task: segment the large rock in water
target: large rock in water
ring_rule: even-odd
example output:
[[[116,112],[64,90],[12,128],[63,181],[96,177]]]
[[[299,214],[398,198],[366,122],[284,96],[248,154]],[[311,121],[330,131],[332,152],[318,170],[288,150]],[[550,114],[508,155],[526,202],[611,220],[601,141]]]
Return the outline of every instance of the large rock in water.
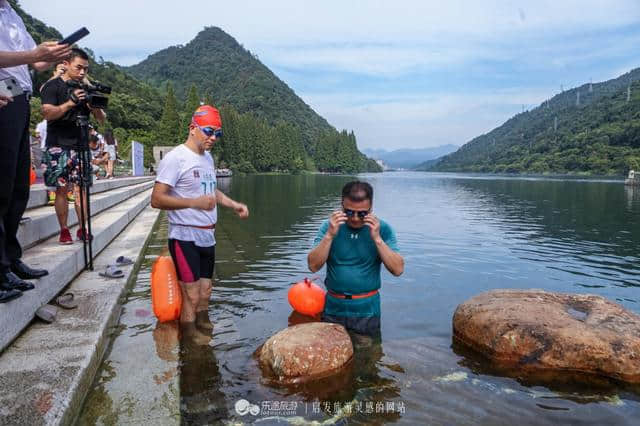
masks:
[[[596,295],[578,295],[554,293],[537,290],[493,290],[474,297],[458,306],[453,317],[453,330],[454,338],[482,353],[498,364],[512,366],[525,370],[554,370],[597,374],[632,383],[640,383],[640,317],[616,304]]]
[[[261,348],[258,353],[260,365],[269,377],[280,383],[288,384],[295,383],[301,383],[309,380],[328,376],[339,371],[349,363],[353,356],[353,346],[350,338],[343,326],[337,324],[318,322],[313,322],[289,327],[277,333],[268,339]]]

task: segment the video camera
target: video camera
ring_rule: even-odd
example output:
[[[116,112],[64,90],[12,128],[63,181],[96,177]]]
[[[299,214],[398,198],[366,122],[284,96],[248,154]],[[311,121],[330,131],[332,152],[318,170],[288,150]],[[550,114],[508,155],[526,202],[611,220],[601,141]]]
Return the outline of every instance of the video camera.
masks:
[[[87,93],[87,97],[78,105],[87,104],[94,108],[107,109],[109,98],[103,94],[111,94],[112,88],[95,81],[91,81],[87,84],[74,80],[69,80],[65,83],[70,87],[70,91],[81,89]]]

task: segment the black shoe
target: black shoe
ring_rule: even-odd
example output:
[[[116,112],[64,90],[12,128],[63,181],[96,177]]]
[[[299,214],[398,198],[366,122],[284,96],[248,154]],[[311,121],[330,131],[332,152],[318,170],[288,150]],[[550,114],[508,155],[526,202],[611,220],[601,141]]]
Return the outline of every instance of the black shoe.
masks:
[[[13,290],[26,291],[36,288],[33,284],[27,281],[21,280],[14,273],[10,272],[3,274],[0,278],[0,290],[9,291]]]
[[[15,260],[11,266],[11,271],[20,278],[24,280],[29,279],[37,279],[42,277],[48,275],[48,271],[43,269],[35,269],[30,267],[25,264],[20,260]]]
[[[2,291],[0,289],[0,303],[5,303],[22,296],[22,292],[18,290],[14,290]]]

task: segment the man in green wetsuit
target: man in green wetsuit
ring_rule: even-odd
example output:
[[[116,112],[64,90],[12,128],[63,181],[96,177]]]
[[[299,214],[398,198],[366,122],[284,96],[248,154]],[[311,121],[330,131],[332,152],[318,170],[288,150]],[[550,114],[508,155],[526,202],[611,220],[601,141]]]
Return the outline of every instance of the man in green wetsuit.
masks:
[[[381,263],[395,276],[402,275],[404,268],[404,261],[398,251],[395,233],[391,226],[376,217],[372,212],[373,190],[369,183],[357,181],[346,183],[342,191],[342,210],[336,211],[322,224],[314,241],[314,247],[308,255],[308,263],[310,271],[317,272],[326,262],[327,268],[325,284],[328,290],[322,320],[342,324],[346,329],[365,335],[377,336],[380,331],[380,297],[378,291],[381,285],[380,271]]]

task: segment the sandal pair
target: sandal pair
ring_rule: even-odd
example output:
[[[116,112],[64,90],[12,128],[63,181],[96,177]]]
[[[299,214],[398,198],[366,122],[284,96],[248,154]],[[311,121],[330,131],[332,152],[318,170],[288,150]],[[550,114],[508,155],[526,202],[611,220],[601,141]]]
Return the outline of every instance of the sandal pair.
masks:
[[[47,323],[51,323],[55,321],[58,309],[58,307],[65,309],[74,309],[78,307],[78,304],[73,293],[66,293],[54,299],[57,306],[50,304],[46,304],[40,307],[35,313],[36,317],[43,321]]]

